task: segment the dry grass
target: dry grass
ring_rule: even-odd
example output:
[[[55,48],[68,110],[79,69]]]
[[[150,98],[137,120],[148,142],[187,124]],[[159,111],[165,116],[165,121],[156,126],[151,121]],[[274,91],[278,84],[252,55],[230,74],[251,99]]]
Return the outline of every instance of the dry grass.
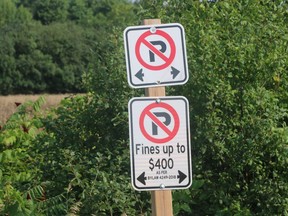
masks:
[[[41,95],[10,95],[8,96],[0,96],[0,125],[3,125],[14,112],[16,111],[17,107],[16,103],[23,103],[27,101],[34,101],[38,99]],[[43,107],[45,109],[57,106],[63,98],[68,97],[72,94],[58,94],[56,95],[43,95],[45,99],[46,103]]]

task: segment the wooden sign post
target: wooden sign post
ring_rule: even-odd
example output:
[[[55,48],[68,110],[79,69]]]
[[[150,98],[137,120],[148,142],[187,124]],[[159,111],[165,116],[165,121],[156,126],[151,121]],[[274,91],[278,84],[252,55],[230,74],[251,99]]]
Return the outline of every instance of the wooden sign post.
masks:
[[[192,180],[191,157],[190,151],[189,104],[188,100],[184,97],[165,97],[165,86],[185,84],[188,80],[188,70],[186,54],[185,37],[185,32],[183,27],[180,23],[162,24],[160,19],[145,19],[142,26],[131,26],[126,28],[123,33],[125,51],[127,75],[129,85],[133,88],[145,88],[145,97],[133,98],[128,102],[130,143],[131,173],[131,183],[135,190],[144,191],[151,191],[152,209],[152,216],[173,216],[172,199],[172,189],[185,189],[191,186]],[[177,146],[168,141],[172,140]],[[160,103],[160,99],[167,102]],[[153,170],[156,165],[158,170]],[[181,130],[180,134],[177,130]]]
[[[173,214],[172,201],[172,195],[171,190],[162,190],[158,191],[153,191],[151,192],[152,210],[152,216],[172,216]],[[151,97],[160,96],[165,96],[165,87],[153,87],[149,88],[145,88],[145,96]],[[161,20],[159,19],[145,19],[143,22],[144,25],[146,25],[161,24]]]

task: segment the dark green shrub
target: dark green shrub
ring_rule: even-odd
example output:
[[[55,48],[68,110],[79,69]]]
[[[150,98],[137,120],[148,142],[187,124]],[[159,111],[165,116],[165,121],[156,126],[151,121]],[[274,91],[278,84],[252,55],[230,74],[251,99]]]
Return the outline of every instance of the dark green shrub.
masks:
[[[190,79],[186,85],[169,90],[174,95],[183,95],[187,97],[191,106],[191,127],[194,182],[189,192],[175,192],[174,206],[177,213],[185,215],[189,212],[196,215],[287,215],[287,198],[288,191],[287,174],[285,170],[287,166],[287,75],[287,21],[287,3],[279,1],[217,1],[213,3],[206,1],[186,1],[167,1],[164,6],[162,2],[140,1],[143,9],[140,14],[144,18],[161,18],[162,23],[168,23],[179,22],[184,26],[186,33],[188,64],[190,72]],[[183,204],[183,197],[190,197],[190,200]]]

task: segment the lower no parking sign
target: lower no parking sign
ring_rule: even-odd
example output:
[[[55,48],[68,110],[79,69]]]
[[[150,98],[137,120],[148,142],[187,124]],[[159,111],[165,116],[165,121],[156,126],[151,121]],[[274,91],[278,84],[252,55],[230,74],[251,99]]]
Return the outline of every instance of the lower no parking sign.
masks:
[[[130,99],[128,107],[129,115],[130,147],[131,169],[131,178],[133,187],[137,190],[144,190],[183,189],[187,188],[191,185],[192,181],[191,154],[190,139],[188,100],[184,97],[162,97],[158,98],[148,97],[141,97]]]

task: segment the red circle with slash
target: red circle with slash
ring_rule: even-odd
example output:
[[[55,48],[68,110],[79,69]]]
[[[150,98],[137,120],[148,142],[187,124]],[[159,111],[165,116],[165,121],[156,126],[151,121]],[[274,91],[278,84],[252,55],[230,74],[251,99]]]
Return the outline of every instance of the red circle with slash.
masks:
[[[135,47],[136,56],[140,64],[146,68],[150,70],[155,70],[153,71],[162,70],[168,67],[173,61],[175,57],[176,51],[176,47],[174,42],[170,35],[165,32],[161,30],[156,30],[156,32],[151,34],[150,30],[148,30],[141,35],[137,41]],[[158,35],[166,39],[167,40],[170,47],[170,54],[168,57],[165,55],[146,39],[148,37],[152,35]],[[163,64],[159,65],[152,65],[147,63],[142,57],[140,53],[140,46],[143,44],[156,55],[161,58],[164,62]]]
[[[160,103],[153,103],[147,106],[142,112],[139,119],[140,129],[145,138],[153,142],[158,144],[162,144],[167,142],[173,139],[176,135],[179,129],[180,124],[179,117],[177,113],[173,107],[166,103],[162,102]],[[151,110],[155,108],[162,108],[170,112],[171,113],[174,120],[174,126],[171,130],[152,113]],[[148,117],[159,127],[167,134],[167,136],[163,138],[156,138],[150,135],[147,131],[144,125],[144,117]]]

